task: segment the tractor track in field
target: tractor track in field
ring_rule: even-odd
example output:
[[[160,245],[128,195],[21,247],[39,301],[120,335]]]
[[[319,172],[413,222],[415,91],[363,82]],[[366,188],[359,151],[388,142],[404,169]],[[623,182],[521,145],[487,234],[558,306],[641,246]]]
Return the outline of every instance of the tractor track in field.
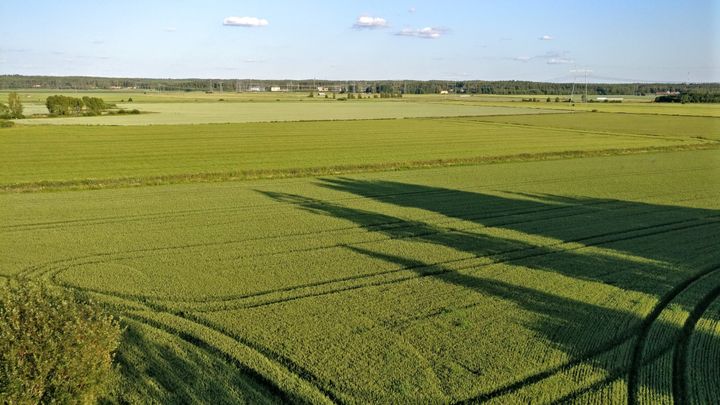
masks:
[[[340,293],[357,289],[395,284],[416,279],[469,269],[474,270],[499,264],[516,262],[528,259],[569,252],[605,244],[657,235],[664,233],[696,228],[715,224],[715,222],[703,222],[699,223],[681,226],[670,229],[664,229],[616,238],[604,239],[603,240],[565,249],[557,249],[563,245],[580,243],[586,241],[607,236],[617,235],[616,232],[590,236],[548,245],[514,249],[491,255],[477,256],[427,264],[427,263],[404,267],[368,276],[359,276],[355,279],[366,279],[400,272],[413,271],[420,274],[412,275],[391,280],[381,280],[338,288],[333,290],[309,293],[256,303],[227,305],[217,309],[211,309],[206,311],[201,308],[189,308],[189,310],[200,312],[211,312],[221,310],[229,310],[260,307],[302,299]],[[720,215],[696,219],[679,221],[632,229],[621,232],[623,234],[638,232],[700,220],[717,219]],[[492,262],[479,264],[473,263],[467,265],[456,267],[451,270],[441,267],[448,264],[456,264],[501,255],[507,255],[519,252],[521,255],[493,260]],[[255,295],[237,300],[229,300],[226,302],[245,300],[249,298],[256,298],[260,295]],[[286,289],[279,292],[289,292],[296,289]],[[225,303],[225,301],[216,301],[211,303]],[[522,254],[528,251],[532,251],[526,254]],[[432,270],[420,272],[428,269]]]
[[[720,285],[718,285],[712,291],[708,292],[692,310],[683,327],[680,338],[675,349],[673,360],[673,397],[676,404],[683,404],[690,403],[688,382],[687,379],[687,357],[690,340],[697,324],[703,315],[716,300],[720,299]],[[720,269],[719,265],[716,270]]]
[[[556,247],[560,245],[579,242],[605,236],[617,234],[617,230],[609,233],[597,234],[555,244],[511,249],[491,255],[477,255],[409,268],[405,267],[367,275],[359,275],[290,287],[242,295],[200,300],[186,299],[179,300],[175,297],[151,297],[134,294],[126,294],[124,298],[159,301],[169,301],[189,304],[196,303],[200,304],[223,303],[251,299],[274,294],[288,293],[292,291],[357,280],[377,278],[404,271],[418,268],[435,267],[442,265],[459,263],[489,257],[516,253],[526,250],[535,250]],[[90,264],[104,263],[110,261],[124,259],[137,259],[136,253],[158,251],[153,248],[123,252],[104,253],[55,261],[38,266],[32,266],[16,276],[22,278],[43,276],[48,273],[53,273],[53,278],[58,274],[70,268]],[[653,228],[672,225],[690,221],[711,219],[712,217],[694,218],[666,223],[652,225],[648,228]],[[620,233],[635,232],[649,227],[644,227],[624,230]],[[503,260],[500,262],[520,260],[524,257],[513,258]],[[529,221],[521,221],[511,222],[514,224],[537,221],[533,219]],[[161,250],[181,249],[178,247],[160,248]],[[569,207],[554,207],[549,210],[552,210]],[[612,239],[600,243],[613,243]],[[94,292],[105,293],[109,291],[98,290]],[[493,224],[499,227],[504,224]],[[416,235],[408,235],[405,237],[413,237]],[[538,256],[536,253],[528,257]],[[377,241],[391,239],[384,238]],[[529,212],[525,213],[515,215],[524,215]],[[344,247],[350,247],[347,243]],[[106,260],[109,256],[112,260]],[[545,220],[549,218],[536,219]],[[433,274],[439,273],[436,270]]]
[[[644,318],[640,325],[625,332],[616,338],[605,343],[597,348],[567,362],[490,391],[459,402],[461,404],[484,402],[510,394],[526,387],[537,383],[613,350],[635,338],[636,342],[631,355],[631,362],[628,366],[616,367],[608,371],[608,376],[588,386],[580,388],[557,399],[554,403],[565,403],[573,401],[582,395],[620,377],[629,377],[634,372],[639,372],[639,368],[658,359],[671,350],[675,350],[673,374],[674,378],[673,389],[679,384],[680,392],[673,392],[677,403],[687,403],[684,396],[687,391],[683,378],[686,365],[686,349],[679,353],[678,347],[687,346],[691,332],[702,315],[713,302],[720,297],[720,286],[716,287],[701,300],[693,309],[683,328],[685,335],[684,340],[681,336],[676,341],[668,343],[651,355],[644,359],[638,359],[638,349],[641,357],[643,348],[638,346],[638,342],[646,338],[652,324],[659,316],[662,311],[670,305],[673,300],[697,282],[720,270],[720,265],[712,265],[686,279],[663,296],[653,308],[648,316]],[[628,378],[628,404],[634,404],[638,403],[635,396],[630,396],[630,378]],[[636,364],[640,360],[643,364]],[[637,376],[635,380],[632,384],[636,384]]]
[[[320,382],[320,378],[306,368],[295,362],[291,359],[256,342],[247,339],[235,333],[229,333],[218,327],[208,320],[193,316],[172,314],[185,320],[196,324],[228,338],[257,352],[274,363],[284,368],[289,372],[318,390],[321,394],[335,403],[342,403],[334,393],[323,388]],[[185,341],[201,348],[211,349],[216,354],[227,360],[231,360],[239,367],[244,370],[249,371],[261,378],[261,381],[268,381],[271,387],[277,388],[276,384],[263,376],[249,366],[241,362],[221,349],[211,345],[200,338],[189,333],[176,330],[160,322],[136,315],[130,315],[129,317],[146,325],[157,328],[180,338]]]
[[[651,230],[637,235],[628,235],[618,238],[605,239],[592,244],[584,245],[583,247],[642,237],[712,224],[714,222],[706,222],[715,218],[715,216],[700,218],[696,218],[649,226],[623,231],[619,235],[646,230]],[[273,361],[283,365],[315,387],[318,380],[309,370],[304,369],[288,358],[252,342],[244,341],[242,337],[236,334],[228,336],[258,351]],[[159,305],[146,302],[138,301],[138,297],[80,288],[69,285],[60,284],[61,287],[96,293],[137,302],[143,305],[148,305],[156,311],[163,312],[178,316],[177,312],[172,312]],[[529,383],[534,383],[550,376],[552,371],[545,372],[531,380],[514,384],[501,392],[497,393],[498,396],[511,392]],[[227,335],[223,330],[196,316],[190,316],[184,315],[183,318],[189,321],[200,324],[217,332]],[[505,262],[516,261],[549,254],[561,253],[564,251],[552,251],[527,254],[520,257],[506,259]],[[616,231],[562,243],[576,243],[584,240],[600,238],[607,236],[618,236]],[[656,229],[679,224],[684,226],[667,229]],[[598,354],[611,349],[611,347],[597,349]],[[555,373],[572,365],[560,366]],[[326,292],[316,295],[324,295],[341,291]],[[428,276],[433,274],[423,274],[412,278]],[[425,267],[438,267],[438,263]],[[351,288],[361,288],[369,285],[362,285]],[[436,274],[448,272],[441,269]],[[610,343],[621,344],[623,340]],[[686,223],[701,221],[700,223],[690,224]],[[262,305],[269,305],[273,302],[259,304]],[[403,280],[396,280],[391,283],[405,281]],[[536,248],[518,250],[536,250]],[[291,299],[298,299],[304,297],[294,297]],[[388,283],[375,283],[379,285]],[[569,250],[583,248],[578,247]],[[54,277],[50,277],[55,282]],[[332,400],[337,402],[337,398]]]
[[[22,277],[29,277],[43,267],[86,259],[91,259],[116,255],[125,255],[139,253],[151,253],[161,251],[181,250],[185,249],[227,245],[269,240],[293,238],[351,231],[364,232],[368,231],[375,232],[388,228],[392,229],[408,227],[416,227],[424,220],[431,218],[442,218],[442,215],[430,215],[411,222],[401,219],[362,226],[350,226],[320,231],[301,232],[290,234],[271,235],[252,238],[212,242],[156,247],[113,252],[106,252],[68,258],[26,267],[17,274]],[[602,200],[596,202],[570,206],[565,205],[535,210],[513,210],[503,211],[490,215],[470,216],[462,218],[458,217],[436,222],[431,225],[440,225],[471,220],[484,220],[508,217],[508,216],[527,215],[569,209],[580,209],[597,205],[619,203],[613,200]],[[553,219],[551,218],[533,219],[529,221],[518,221],[510,224],[517,224],[542,220]],[[290,253],[283,251],[272,253],[273,254]],[[493,226],[507,225],[502,224]]]
[[[670,306],[675,298],[690,288],[697,282],[714,273],[720,271],[720,265],[715,265],[702,270],[675,286],[659,300],[648,315],[643,319],[638,336],[633,349],[630,365],[627,376],[627,394],[628,404],[633,405],[638,403],[638,396],[640,374],[642,366],[657,358],[651,355],[651,359],[644,360],[643,355],[649,334],[653,324],[660,316],[663,311]],[[712,301],[704,302],[710,297],[716,298],[720,291],[720,285],[712,291],[691,310],[691,316],[686,320],[685,327],[693,328],[699,318]],[[684,373],[685,354],[676,355],[674,365],[675,375],[678,368],[683,368]],[[679,335],[670,347],[678,346],[683,347],[683,336]],[[684,394],[678,392],[679,396]],[[679,384],[683,380],[678,380]]]
[[[161,302],[170,300],[174,303],[189,304],[223,305],[223,307],[215,310],[228,309],[228,303],[235,301],[241,301],[306,289],[350,281],[380,279],[363,284],[341,287],[328,291],[314,292],[262,302],[247,306],[237,303],[230,308],[238,308],[262,306],[303,298],[341,292],[341,291],[400,282],[422,277],[440,274],[449,271],[439,266],[465,262],[530,251],[532,253],[515,257],[504,258],[480,265],[471,264],[455,269],[460,270],[467,268],[480,267],[570,251],[635,238],[660,234],[667,230],[662,230],[616,239],[607,239],[568,249],[547,251],[547,249],[556,249],[563,245],[583,242],[599,238],[648,230],[699,221],[701,223],[672,228],[666,231],[675,231],[691,227],[711,225],[719,215],[686,219],[624,230],[620,232],[615,231],[583,237],[548,245],[517,248],[488,255],[477,255],[446,261],[399,268],[369,275],[359,275],[298,286],[236,296],[225,297],[208,300],[179,300],[175,297],[162,298],[133,294],[123,294],[125,299]],[[86,257],[66,259],[53,262],[30,269],[35,272],[23,272],[15,276],[20,278],[35,277],[40,277],[48,273],[52,273],[53,282],[63,284],[55,279],[58,274],[72,267],[90,264],[108,262],[104,258],[112,255],[117,261],[119,253],[106,253]],[[409,270],[418,272],[423,269],[436,269],[421,274],[390,280],[382,280],[385,276]],[[114,293],[110,291],[87,289],[89,291],[100,293]],[[72,263],[83,259],[99,259],[76,263]],[[204,311],[199,308],[187,308],[196,311]],[[126,258],[137,258],[134,255]]]
[[[169,334],[193,346],[211,356],[217,357],[225,361],[244,373],[251,378],[253,382],[263,387],[273,394],[278,396],[282,401],[287,403],[294,399],[278,386],[276,382],[264,376],[260,373],[244,364],[234,357],[219,349],[187,333],[178,333],[159,322],[134,314],[127,314],[126,312],[123,316],[144,326],[158,330]]]
[[[121,294],[90,291],[95,294],[112,298],[118,298],[142,305],[156,313],[177,317],[212,331],[256,352],[261,356],[292,374],[315,389],[326,398],[335,403],[342,403],[334,393],[322,387],[319,377],[306,368],[300,365],[289,358],[259,343],[248,339],[236,333],[230,333],[215,325],[209,320],[183,312],[179,314],[152,303],[129,300]],[[262,383],[272,392],[279,390],[276,383],[263,376],[259,371],[244,363],[225,350],[210,343],[191,333],[181,331],[159,321],[132,313],[134,309],[123,308],[122,315],[148,326],[166,332],[202,349],[208,350],[245,371]],[[73,291],[88,291],[82,288],[52,283],[51,284],[57,287]],[[111,307],[122,307],[117,304],[110,304]],[[287,394],[281,391],[286,397]]]

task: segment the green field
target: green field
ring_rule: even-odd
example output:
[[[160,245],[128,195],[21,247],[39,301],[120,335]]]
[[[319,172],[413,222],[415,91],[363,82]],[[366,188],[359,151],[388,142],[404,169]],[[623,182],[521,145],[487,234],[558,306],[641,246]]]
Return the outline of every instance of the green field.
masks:
[[[87,293],[122,317],[126,330],[117,361],[122,377],[120,399],[127,402],[193,402],[430,403],[712,403],[720,394],[720,132],[713,106],[682,107],[683,114],[672,116],[661,106],[642,114],[609,112],[487,116],[374,120],[138,126],[15,126],[0,133],[0,279],[44,279],[49,285]],[[450,108],[460,101],[450,100],[438,104]],[[367,110],[350,110],[367,119]],[[238,101],[233,106],[264,105]]]
[[[344,102],[335,101],[279,102],[218,102],[214,103],[202,102],[167,103],[119,103],[117,107],[129,109],[136,108],[147,114],[133,115],[28,119],[16,121],[23,124],[84,125],[157,125],[180,124],[227,123],[316,120],[341,120],[426,117],[465,116],[519,114],[535,114],[557,111],[533,108],[474,105],[456,105],[440,103],[436,104],[421,102],[370,100],[352,100]],[[29,112],[46,113],[43,106],[38,105]]]
[[[4,130],[0,138],[0,187],[17,189],[65,186],[160,183],[187,180],[294,176],[300,174],[321,174],[408,167],[475,163],[490,160],[549,158],[572,154],[589,154],[627,152],[660,149],[700,148],[715,145],[706,138],[717,139],[717,119],[708,117],[655,117],[588,113],[547,117],[535,115],[524,120],[521,115],[510,118],[464,118],[261,123],[179,126],[92,127],[82,126],[39,127],[23,126]],[[598,126],[607,130],[597,131]]]
[[[21,125],[167,125],[288,121],[340,120],[404,118],[507,115],[597,111],[617,113],[688,116],[720,117],[720,107],[711,104],[695,105],[651,103],[652,98],[644,97],[626,96],[624,103],[565,103],[547,102],[540,96],[448,95],[407,95],[400,99],[370,99],[342,101],[320,97],[308,98],[306,93],[236,93],[109,91],[83,92],[52,92],[21,89],[20,94],[25,106],[25,115],[48,114],[44,103],[47,97],[58,93],[75,97],[86,95],[103,98],[108,103],[116,104],[119,108],[140,110],[144,114],[85,117],[39,118],[16,120]],[[543,101],[533,102],[521,102],[526,97],[535,97]],[[7,93],[0,92],[0,99],[7,99]],[[127,102],[131,97],[134,102]]]

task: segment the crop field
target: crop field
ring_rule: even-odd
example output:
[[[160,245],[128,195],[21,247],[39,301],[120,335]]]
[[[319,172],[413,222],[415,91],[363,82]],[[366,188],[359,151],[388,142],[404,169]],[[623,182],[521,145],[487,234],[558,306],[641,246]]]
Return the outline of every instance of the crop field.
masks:
[[[537,114],[557,111],[535,108],[474,105],[456,105],[441,103],[365,100],[352,100],[345,102],[315,101],[301,102],[222,102],[211,103],[205,102],[164,103],[118,103],[118,107],[129,109],[137,108],[147,114],[91,117],[43,118],[22,121],[23,124],[83,125],[154,125],[257,122],[315,120],[343,120],[424,117],[469,116],[516,114]],[[37,105],[32,111],[40,113],[46,111],[43,106]]]
[[[716,150],[541,162],[525,162],[325,178],[165,186],[148,188],[2,195],[3,276],[47,278],[52,283],[97,294],[128,313],[135,334],[150,328],[147,338],[176,355],[178,364],[216,352],[277,383],[286,395],[349,402],[411,398],[421,401],[495,400],[502,403],[535,399],[621,400],[632,394],[649,404],[672,395],[672,381],[692,360],[694,373],[716,373],[706,355],[717,356],[717,318],[701,317],[688,345],[678,338],[698,307],[717,296],[720,231],[718,211],[720,163]],[[136,350],[127,355],[128,368],[154,360]],[[687,387],[692,395],[716,395],[716,386]],[[673,366],[673,353],[686,346],[680,368]],[[187,348],[182,338],[205,342],[199,349]]]
[[[0,280],[43,280],[51,286],[85,293],[121,317],[126,330],[117,357],[123,401],[250,403],[308,402],[313,403],[711,403],[720,397],[720,121],[700,107],[694,114],[592,112],[494,115],[369,120],[178,125],[20,125],[0,131]],[[270,104],[239,101],[221,105],[246,106]],[[452,109],[457,100],[437,104]],[[304,106],[325,102],[292,102]]]
[[[101,186],[119,183],[128,184],[161,183],[188,180],[295,176],[299,174],[316,174],[474,163],[498,160],[518,160],[565,157],[578,155],[714,147],[719,120],[711,117],[676,117],[587,113],[554,115],[556,122],[541,115],[486,118],[463,118],[257,123],[213,125],[111,127],[64,126],[48,127],[19,126],[5,130],[0,137],[0,188],[15,189],[74,186]]]

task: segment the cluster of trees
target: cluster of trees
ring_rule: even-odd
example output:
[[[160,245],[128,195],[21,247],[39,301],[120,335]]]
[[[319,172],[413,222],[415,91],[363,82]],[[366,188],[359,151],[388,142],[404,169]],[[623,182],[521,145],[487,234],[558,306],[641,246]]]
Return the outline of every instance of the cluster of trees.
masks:
[[[268,89],[274,86],[279,86],[290,90],[307,92],[320,86],[342,93],[403,94],[433,94],[442,91],[459,94],[498,94],[511,95],[516,94],[545,96],[549,95],[568,94],[572,93],[573,83],[557,83],[522,81],[485,81],[477,80],[451,81],[381,80],[377,81],[359,80],[334,81],[322,80],[287,80],[281,81],[265,80],[162,79],[99,78],[95,77],[56,77],[40,76],[0,75],[0,89],[33,88],[31,87],[58,89],[104,89],[127,88],[143,90],[178,91],[240,91],[254,87]],[[654,94],[658,92],[673,91],[703,94],[720,94],[720,83],[692,83],[688,84],[668,83],[624,83],[616,84],[592,83],[588,85],[588,95],[639,95]]]
[[[46,99],[46,106],[50,114],[56,116],[83,115],[99,115],[109,107],[101,98],[87,96],[80,98],[58,95],[50,96]]]
[[[24,118],[23,111],[23,106],[19,95],[15,92],[11,92],[8,96],[8,104],[6,105],[0,102],[0,119],[17,119]]]
[[[687,92],[674,95],[662,95],[655,98],[654,102],[671,103],[720,103],[720,93],[708,93]]]

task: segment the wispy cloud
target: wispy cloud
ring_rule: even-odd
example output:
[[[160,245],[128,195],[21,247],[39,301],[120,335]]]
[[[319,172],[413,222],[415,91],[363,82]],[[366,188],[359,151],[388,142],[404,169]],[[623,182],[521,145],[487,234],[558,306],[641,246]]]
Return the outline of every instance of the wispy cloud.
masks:
[[[547,60],[547,64],[555,65],[566,64],[573,64],[574,60],[573,59],[565,58],[551,58]]]
[[[163,31],[168,32],[175,32],[178,30],[174,27],[165,27],[163,30]]]
[[[371,29],[384,28],[388,27],[387,20],[381,17],[363,16],[359,16],[352,28],[359,29]]]
[[[573,64],[574,60],[570,56],[570,52],[566,51],[549,51],[542,54],[532,56],[528,56],[524,55],[510,58],[504,58],[511,60],[521,62],[528,62],[537,60],[544,61],[548,64],[556,65],[557,64]]]
[[[556,39],[553,36],[549,35],[544,35],[540,37],[537,39],[544,41],[550,41]]]
[[[269,25],[268,20],[263,18],[251,17],[244,16],[244,17],[231,16],[224,19],[223,21],[223,25],[228,26],[253,27],[263,27]]]
[[[405,28],[395,34],[399,36],[404,36],[420,38],[427,39],[437,39],[444,35],[448,30],[444,28],[432,27],[426,27],[424,28]]]
[[[417,8],[413,6],[414,7],[410,7],[408,10],[409,13],[414,13],[418,10],[415,9]]]

